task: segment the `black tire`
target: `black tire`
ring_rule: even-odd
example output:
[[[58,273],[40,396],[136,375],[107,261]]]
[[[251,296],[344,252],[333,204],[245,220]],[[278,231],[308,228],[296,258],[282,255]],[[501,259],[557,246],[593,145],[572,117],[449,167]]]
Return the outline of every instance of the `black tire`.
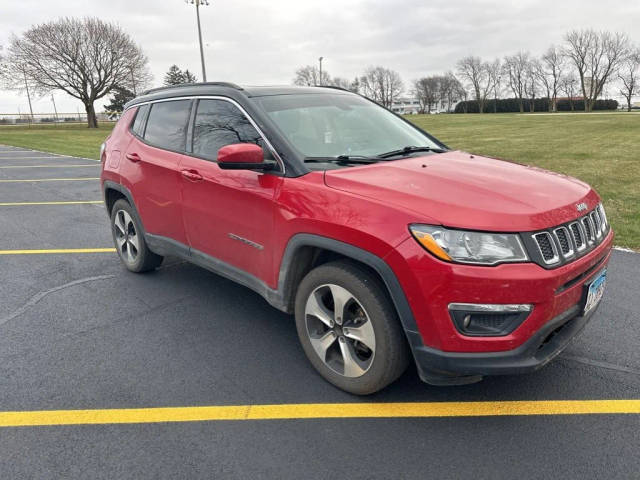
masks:
[[[115,246],[121,260],[127,269],[136,273],[140,273],[153,270],[159,266],[163,262],[163,257],[152,252],[148,247],[145,241],[141,224],[136,212],[128,202],[124,199],[120,199],[115,202],[111,211],[111,226],[112,234]],[[124,228],[127,232],[127,238],[136,238],[135,246],[132,241],[125,241],[122,248],[122,227],[117,225],[123,225],[123,219],[128,220],[124,223],[131,223]]]
[[[295,304],[295,318],[298,335],[303,348],[309,360],[318,372],[328,381],[342,390],[359,395],[371,394],[380,390],[392,383],[406,370],[410,357],[410,352],[396,311],[387,293],[378,278],[356,264],[348,261],[336,261],[319,266],[306,275],[298,287]],[[328,364],[327,359],[332,355],[340,361],[338,355],[345,355],[339,342],[338,354],[327,349],[323,360],[313,347],[311,337],[318,338],[327,332],[311,332],[310,323],[317,322],[317,317],[306,315],[307,302],[312,294],[321,299],[325,288],[332,292],[331,288],[336,285],[346,290],[355,297],[349,301],[351,306],[355,303],[357,311],[364,313],[370,322],[375,336],[373,353],[365,372],[359,376],[345,376],[346,365],[342,374]],[[345,308],[343,331],[331,333],[332,337],[338,336],[340,342],[349,342],[346,331],[347,308]],[[333,318],[338,319],[337,313],[332,311]],[[326,322],[322,322],[320,329],[325,327]]]

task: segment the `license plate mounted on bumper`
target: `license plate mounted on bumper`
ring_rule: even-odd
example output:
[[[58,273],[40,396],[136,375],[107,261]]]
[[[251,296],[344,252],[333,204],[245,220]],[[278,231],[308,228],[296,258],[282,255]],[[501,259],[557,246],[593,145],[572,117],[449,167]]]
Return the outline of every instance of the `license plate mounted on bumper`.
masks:
[[[585,291],[582,315],[586,315],[597,306],[603,297],[606,283],[606,276],[607,270],[605,268],[588,284],[584,286]]]

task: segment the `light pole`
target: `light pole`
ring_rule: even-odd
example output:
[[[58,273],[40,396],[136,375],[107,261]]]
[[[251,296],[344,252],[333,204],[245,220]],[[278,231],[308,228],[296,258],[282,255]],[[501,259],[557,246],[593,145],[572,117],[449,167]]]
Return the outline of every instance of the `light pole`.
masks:
[[[199,9],[200,5],[209,6],[209,0],[184,0],[188,3],[195,4],[196,8],[196,12],[198,32],[200,53],[201,58],[202,74],[202,81],[205,82],[207,81],[203,48],[201,28]]]
[[[319,60],[319,85],[322,86],[322,64],[323,58],[321,55],[318,60]]]

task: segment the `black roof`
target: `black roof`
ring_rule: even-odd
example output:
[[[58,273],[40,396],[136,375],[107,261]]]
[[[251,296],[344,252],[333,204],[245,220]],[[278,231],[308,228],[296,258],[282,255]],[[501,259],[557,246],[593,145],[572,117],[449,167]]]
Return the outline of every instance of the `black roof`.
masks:
[[[183,84],[174,86],[162,87],[149,90],[129,102],[125,105],[125,109],[136,104],[153,100],[175,97],[185,96],[208,95],[224,95],[234,97],[241,95],[247,97],[255,97],[277,95],[306,94],[326,94],[339,92],[352,93],[342,88],[329,86],[324,87],[287,86],[241,86],[228,82],[207,82],[205,83],[199,83]]]

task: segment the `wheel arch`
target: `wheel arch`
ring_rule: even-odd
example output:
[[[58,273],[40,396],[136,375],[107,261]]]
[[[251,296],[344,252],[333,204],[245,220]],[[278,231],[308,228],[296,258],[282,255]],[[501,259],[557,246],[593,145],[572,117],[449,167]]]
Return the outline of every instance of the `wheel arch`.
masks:
[[[405,330],[417,332],[417,328],[414,316],[404,292],[395,274],[389,265],[379,256],[353,245],[323,236],[302,233],[295,235],[289,240],[282,259],[279,272],[278,289],[281,302],[280,308],[285,311],[292,312],[298,283],[312,269],[319,265],[335,260],[344,259],[357,264],[372,273],[378,278],[388,294],[398,314],[402,325]]]
[[[124,186],[113,181],[105,180],[103,183],[103,196],[108,216],[109,216],[110,218],[113,206],[118,199],[125,199],[130,204],[136,216],[138,221],[142,228],[142,234],[147,234],[141,217],[138,211],[130,191]]]

